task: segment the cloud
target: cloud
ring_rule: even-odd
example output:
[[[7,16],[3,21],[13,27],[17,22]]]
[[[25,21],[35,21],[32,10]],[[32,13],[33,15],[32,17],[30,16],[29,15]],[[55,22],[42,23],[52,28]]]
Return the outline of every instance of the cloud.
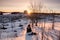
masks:
[[[25,5],[23,6],[28,5],[29,1],[27,0],[0,0],[0,7],[22,7],[20,6],[24,7],[22,6]]]
[[[23,10],[27,9],[27,8],[29,5],[29,0],[0,0],[0,10],[5,10],[3,11],[8,10],[13,10],[11,11],[16,10]]]
[[[58,3],[56,4],[60,3],[60,0],[44,0],[45,2],[50,3]]]
[[[43,0],[44,4],[48,7],[54,9],[60,9],[60,0]]]
[[[31,4],[29,2],[32,0],[0,0],[0,9],[12,9],[10,10],[15,9],[19,9],[24,10],[22,9],[27,9],[27,7]],[[33,0],[33,1],[37,1],[39,3],[41,1],[43,2],[41,3],[43,3],[48,7],[46,8],[50,7],[51,8],[60,9],[60,0]],[[47,4],[48,5],[46,5],[46,4]]]

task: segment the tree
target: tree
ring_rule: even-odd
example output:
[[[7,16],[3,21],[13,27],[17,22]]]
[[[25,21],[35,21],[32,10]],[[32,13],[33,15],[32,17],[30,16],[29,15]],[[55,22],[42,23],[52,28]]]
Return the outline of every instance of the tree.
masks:
[[[54,11],[55,10],[50,9],[51,13],[53,13],[52,18],[53,18],[52,21],[52,29],[54,29],[55,18]]]
[[[3,12],[0,11],[0,15],[3,15]]]
[[[38,19],[40,19],[39,12],[40,14],[42,9],[43,7],[43,6],[40,0],[40,2],[31,1],[30,4],[30,10],[32,11],[32,15],[30,16],[32,21],[32,28],[33,26],[34,21],[37,21],[35,23],[37,27]],[[43,40],[43,35],[44,35],[42,30],[42,40]],[[38,13],[38,14],[37,15],[37,13]]]
[[[39,2],[35,1],[30,1],[30,9],[32,12],[33,13],[38,13],[36,12],[41,13],[41,9],[43,8],[42,2],[40,0]]]
[[[33,13],[41,13],[41,9],[43,8],[42,2],[40,1],[36,2],[38,1],[33,1],[31,0],[30,3],[30,9],[32,12]],[[36,22],[36,27],[37,25],[38,19],[37,17],[38,15],[34,16],[35,17],[31,16],[32,20],[32,24],[33,26],[33,21],[37,21]],[[36,19],[36,18],[37,18],[37,19]],[[35,19],[35,20],[34,20],[34,19]]]

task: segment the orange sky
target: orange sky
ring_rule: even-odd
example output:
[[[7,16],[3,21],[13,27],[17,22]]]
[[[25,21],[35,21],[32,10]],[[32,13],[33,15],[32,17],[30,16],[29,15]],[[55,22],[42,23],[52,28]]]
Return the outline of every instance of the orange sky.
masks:
[[[25,10],[31,11],[29,10],[30,2],[31,0],[0,0],[0,11],[5,11],[5,12],[20,11],[23,12]],[[55,7],[55,8],[50,6],[55,6],[56,4],[54,5],[49,4],[47,2],[42,2],[44,4],[44,6],[46,6],[46,8],[43,8],[45,10],[46,13],[46,10],[48,10],[50,8],[56,11],[56,12],[60,12],[60,8],[59,7]],[[33,0],[33,1],[37,1],[38,4],[38,1],[40,1],[40,0]],[[42,1],[42,0],[41,0]]]

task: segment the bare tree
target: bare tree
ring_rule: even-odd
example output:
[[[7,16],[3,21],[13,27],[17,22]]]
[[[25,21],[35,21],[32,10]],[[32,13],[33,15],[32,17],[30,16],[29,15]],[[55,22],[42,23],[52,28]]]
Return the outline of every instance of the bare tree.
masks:
[[[33,1],[31,0],[30,3],[30,7],[29,7],[32,13],[41,13],[41,9],[43,8],[42,2],[37,0],[38,1]],[[38,15],[35,16],[36,25],[37,26],[38,19],[36,19],[36,18]],[[33,17],[33,16],[31,18],[35,19]],[[33,23],[33,22],[32,21],[32,23]]]
[[[31,1],[30,4],[30,9],[32,12],[33,13],[41,13],[41,9],[42,11],[43,6],[40,0],[40,3],[39,1],[37,2],[35,1]],[[30,16],[32,21],[32,28],[35,20],[36,27],[38,22],[39,16],[39,14],[35,15],[37,14],[33,14]],[[43,40],[43,31],[42,33],[42,40]]]
[[[50,9],[51,13],[53,13],[52,18],[53,18],[52,21],[52,29],[54,29],[54,25],[55,21],[54,23],[55,18],[54,14],[54,10]]]
[[[36,2],[38,1],[33,1],[31,0],[30,3],[30,9],[32,12],[33,13],[39,12],[40,13],[42,8],[43,8],[42,2],[40,1]]]

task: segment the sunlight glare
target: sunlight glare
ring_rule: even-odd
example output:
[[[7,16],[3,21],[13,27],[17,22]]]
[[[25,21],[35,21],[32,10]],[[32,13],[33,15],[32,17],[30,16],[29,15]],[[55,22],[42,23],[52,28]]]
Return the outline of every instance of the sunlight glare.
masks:
[[[32,14],[31,13],[30,9],[29,11],[28,9],[28,15]]]

